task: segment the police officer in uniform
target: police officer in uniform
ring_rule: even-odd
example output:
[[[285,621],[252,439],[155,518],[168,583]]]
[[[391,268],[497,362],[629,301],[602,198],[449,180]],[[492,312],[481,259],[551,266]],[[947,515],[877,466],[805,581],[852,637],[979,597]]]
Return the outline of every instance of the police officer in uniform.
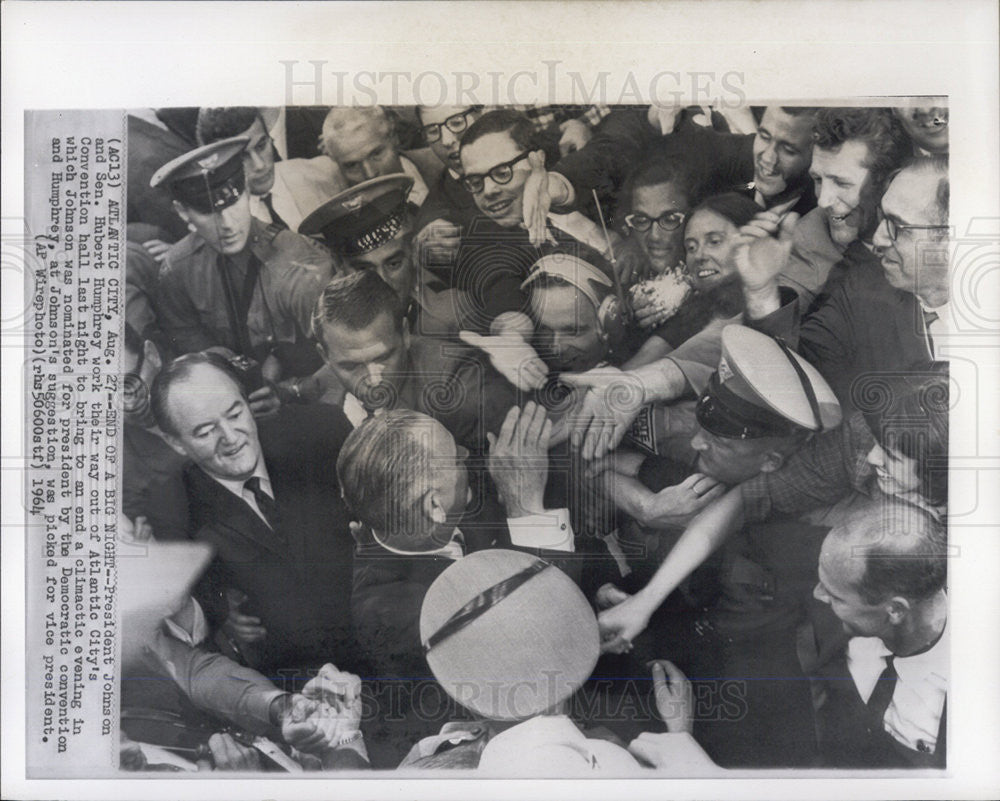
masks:
[[[322,364],[308,336],[311,311],[332,270],[330,258],[315,242],[295,233],[253,219],[244,175],[243,154],[249,138],[235,137],[197,148],[163,165],[151,178],[151,186],[167,186],[174,199],[174,208],[191,233],[168,250],[159,275],[159,291],[162,308],[162,327],[177,355],[212,348],[238,357],[251,391],[265,392],[272,406],[277,400],[264,381],[279,383],[279,394],[292,401],[299,393],[295,377],[312,375]],[[251,401],[261,401],[252,394]]]
[[[313,211],[299,226],[299,233],[321,237],[346,273],[369,268],[374,270],[396,293],[404,307],[410,331],[418,335],[445,338],[453,337],[459,328],[457,316],[461,307],[456,290],[449,290],[442,281],[418,266],[413,247],[414,219],[413,206],[408,200],[414,181],[406,174],[392,174],[371,179],[339,193]]]

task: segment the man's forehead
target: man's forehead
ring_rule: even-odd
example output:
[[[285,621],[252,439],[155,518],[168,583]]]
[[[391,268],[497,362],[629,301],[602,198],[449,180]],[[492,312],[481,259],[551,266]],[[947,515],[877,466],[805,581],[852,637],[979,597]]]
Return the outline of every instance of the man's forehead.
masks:
[[[244,133],[243,131],[243,136],[249,136],[251,140],[250,145],[251,146],[261,138],[267,136],[267,131],[259,115]]]
[[[240,388],[234,378],[212,365],[202,364],[193,366],[186,376],[174,383],[168,399],[171,406],[179,410],[187,409],[191,411],[212,407],[228,406],[242,398]]]
[[[686,199],[684,193],[672,182],[665,182],[656,184],[638,187],[634,190],[633,199],[633,209],[649,213],[657,213],[678,207],[684,203]]]
[[[473,108],[473,106],[467,105],[441,105],[437,106],[420,106],[420,118],[424,125],[439,123],[451,117]]]
[[[936,192],[940,177],[931,171],[902,170],[891,182],[882,199],[882,208],[886,214],[898,218],[901,222],[913,224],[923,224],[931,222],[936,198]]]
[[[470,144],[462,147],[461,156],[463,164],[473,172],[484,172],[499,164],[506,162],[520,154],[521,150],[508,131],[486,134]]]
[[[389,313],[383,313],[378,315],[369,325],[358,330],[336,322],[323,322],[324,338],[328,343],[333,341],[337,343],[336,351],[339,356],[346,350],[356,351],[365,350],[386,349],[396,344],[401,336]]]
[[[409,254],[409,247],[405,235],[407,231],[404,227],[392,240],[369,252],[352,257],[349,260],[352,265],[377,265],[401,253]]]
[[[793,115],[786,112],[780,107],[769,106],[765,110],[760,125],[768,130],[774,137],[791,140],[810,140],[812,136],[813,124],[811,117],[807,114]]]
[[[836,147],[828,149],[814,146],[812,156],[811,171],[818,173],[835,173],[839,171],[863,169],[868,170],[866,163],[870,153],[867,143],[861,140],[849,140]]]

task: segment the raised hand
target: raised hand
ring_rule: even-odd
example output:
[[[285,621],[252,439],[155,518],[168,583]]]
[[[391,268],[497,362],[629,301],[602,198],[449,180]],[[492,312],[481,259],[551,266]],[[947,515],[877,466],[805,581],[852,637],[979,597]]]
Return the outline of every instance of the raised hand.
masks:
[[[529,154],[528,160],[531,171],[523,187],[523,225],[527,229],[532,246],[539,247],[547,243],[555,244],[555,240],[548,231],[547,226],[548,215],[552,204],[552,199],[550,194],[548,174],[545,168],[544,151],[538,150]]]
[[[541,388],[545,384],[548,369],[535,350],[520,334],[511,332],[496,336],[484,336],[471,331],[459,331],[459,338],[468,345],[481,349],[488,355],[494,368],[512,384],[523,391],[529,391]]]
[[[423,227],[414,238],[414,244],[420,264],[445,265],[455,263],[459,250],[461,238],[461,227],[443,219],[435,219]]]
[[[580,388],[587,392],[570,420],[572,445],[586,461],[596,458],[612,450],[617,446],[642,407],[644,395],[641,380],[616,368],[606,367],[594,369],[580,374],[564,374],[559,378],[566,384]]]
[[[508,411],[498,436],[487,433],[490,448],[488,468],[508,517],[513,518],[542,513],[544,509],[543,496],[548,473],[548,453],[552,425],[543,406],[529,401],[522,410],[515,406]]]
[[[740,276],[745,292],[757,292],[767,287],[774,282],[777,276],[785,268],[792,246],[792,235],[799,216],[791,211],[777,222],[770,213],[764,212],[756,216],[753,221],[740,230],[745,240],[734,249],[734,263]]]

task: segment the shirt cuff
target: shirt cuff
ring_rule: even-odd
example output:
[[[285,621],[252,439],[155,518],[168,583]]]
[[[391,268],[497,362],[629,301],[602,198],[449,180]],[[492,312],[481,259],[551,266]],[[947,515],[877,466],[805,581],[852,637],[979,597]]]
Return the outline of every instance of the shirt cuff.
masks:
[[[574,534],[571,527],[568,508],[555,510],[547,510],[542,513],[507,519],[512,544],[519,547],[574,552]]]

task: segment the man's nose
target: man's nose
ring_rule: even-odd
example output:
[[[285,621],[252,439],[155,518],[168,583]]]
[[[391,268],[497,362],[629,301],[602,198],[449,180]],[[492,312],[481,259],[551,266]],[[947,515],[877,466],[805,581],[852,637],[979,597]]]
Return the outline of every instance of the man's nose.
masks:
[[[879,249],[889,249],[893,244],[888,235],[888,225],[884,219],[879,222],[873,237],[873,245]]]
[[[866,456],[866,460],[871,466],[880,467],[884,465],[884,453],[879,445],[875,444]]]
[[[219,427],[222,439],[222,443],[226,445],[232,444],[236,442],[238,438],[237,425],[232,421],[227,419],[220,422]]]
[[[385,370],[385,365],[378,363],[370,363],[365,368],[367,381],[374,385],[381,383]]]
[[[773,168],[777,161],[777,153],[775,144],[772,142],[768,142],[758,158],[769,168]]]
[[[817,600],[825,604],[829,604],[830,600],[830,597],[821,583],[817,582],[813,591],[813,597]]]
[[[228,232],[237,229],[242,215],[242,211],[238,202],[223,209],[217,216],[220,223],[220,227],[224,232]]]
[[[652,240],[659,242],[667,242],[674,232],[665,231],[655,219],[652,223],[647,236]]]
[[[817,199],[817,205],[825,209],[833,208],[832,207],[836,201],[836,194],[832,185],[831,181],[823,181],[820,186],[820,190]]]
[[[447,150],[451,151],[459,144],[459,137],[444,125],[441,125],[441,143]]]
[[[484,186],[483,193],[487,196],[495,196],[499,194],[503,186],[494,181],[491,176],[487,175],[484,178]]]
[[[249,154],[250,167],[250,171],[255,172],[263,170],[266,165],[263,155],[255,151],[251,151]]]
[[[377,165],[373,161],[365,159],[362,163],[362,171],[366,180],[369,180],[378,177],[379,173]]]

